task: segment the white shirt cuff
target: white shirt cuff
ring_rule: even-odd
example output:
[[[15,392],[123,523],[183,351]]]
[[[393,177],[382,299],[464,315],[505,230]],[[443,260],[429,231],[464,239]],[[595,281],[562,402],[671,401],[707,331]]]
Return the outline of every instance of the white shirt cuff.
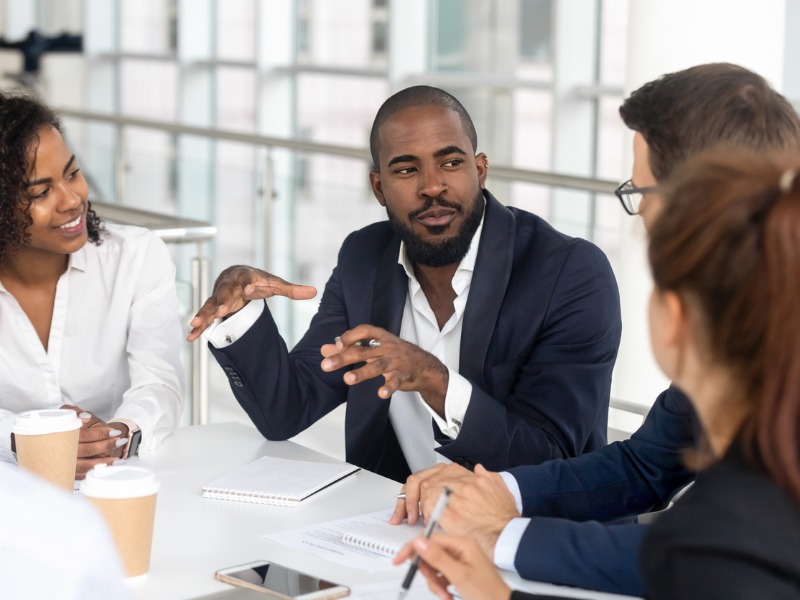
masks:
[[[254,300],[226,319],[216,319],[203,334],[206,339],[216,348],[220,349],[231,345],[247,332],[252,325],[256,322],[261,315],[264,309],[265,301]]]
[[[496,543],[494,553],[494,562],[497,567],[506,570],[517,572],[514,563],[521,539],[530,523],[530,518],[514,518],[505,526]]]
[[[522,513],[522,502],[520,489],[517,481],[514,476],[507,472],[500,472],[499,474],[515,499],[517,511],[521,515]]]
[[[470,401],[472,390],[472,385],[467,379],[448,367],[448,386],[445,398],[445,415],[446,419],[442,419],[428,404],[423,402],[441,431],[451,439],[455,439],[458,435],[462,426],[464,416]]]

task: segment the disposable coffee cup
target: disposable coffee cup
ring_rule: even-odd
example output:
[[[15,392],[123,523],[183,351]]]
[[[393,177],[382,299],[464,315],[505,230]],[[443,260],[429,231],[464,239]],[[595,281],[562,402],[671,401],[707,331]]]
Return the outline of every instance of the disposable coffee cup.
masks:
[[[133,466],[110,466],[101,463],[88,472],[80,490],[101,513],[109,528],[124,565],[126,576],[131,577],[146,574],[149,569],[156,501],[159,483],[152,470]]]
[[[74,485],[79,437],[82,422],[72,409],[44,409],[24,412],[17,415],[12,425],[12,431],[15,437],[17,460],[21,467],[36,474],[65,490],[73,491]]]

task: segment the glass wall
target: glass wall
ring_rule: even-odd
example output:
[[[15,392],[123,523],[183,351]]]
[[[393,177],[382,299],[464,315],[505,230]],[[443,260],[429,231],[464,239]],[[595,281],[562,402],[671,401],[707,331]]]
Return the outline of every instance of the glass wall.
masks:
[[[627,134],[618,117],[626,69],[629,0],[348,0],[347,7],[325,0],[1,0],[0,31],[7,40],[21,39],[34,28],[49,36],[64,32],[83,35],[82,54],[46,54],[33,81],[54,105],[139,119],[333,145],[344,152],[300,152],[282,146],[164,131],[144,123],[118,126],[68,118],[69,136],[93,181],[93,193],[99,199],[215,222],[220,232],[210,249],[212,277],[232,263],[253,264],[321,290],[335,262],[339,245],[348,232],[386,216],[368,188],[368,135],[376,109],[391,92],[419,82],[443,87],[461,99],[475,121],[481,150],[490,156],[489,188],[502,202],[536,212],[564,232],[594,240],[618,267],[621,213],[613,195],[550,187],[497,174],[504,169],[564,173],[613,183],[625,177]],[[316,302],[275,302],[274,308],[290,345],[300,336],[316,308]],[[12,76],[6,83],[22,80],[20,52],[0,49],[0,70]],[[216,398],[230,397],[226,382],[212,365]],[[787,75],[787,88],[800,98],[799,78]],[[800,16],[800,0],[787,0],[787,11]],[[189,255],[176,254],[185,278]],[[799,62],[787,54],[787,73]],[[794,42],[787,35],[787,53]]]

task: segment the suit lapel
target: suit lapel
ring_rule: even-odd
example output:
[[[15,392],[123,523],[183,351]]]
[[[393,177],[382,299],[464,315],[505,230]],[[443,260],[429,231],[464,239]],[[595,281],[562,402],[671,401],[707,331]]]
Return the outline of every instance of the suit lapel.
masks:
[[[479,249],[464,315],[460,348],[460,358],[459,373],[480,387],[485,388],[484,369],[488,347],[492,337],[511,274],[511,268],[515,244],[515,217],[486,190],[484,190],[487,203]]]
[[[383,465],[397,457],[386,457],[387,451],[393,455],[400,451],[396,441],[387,448],[388,433],[386,429],[391,427],[388,420],[389,402],[378,397],[378,390],[383,383],[383,378],[380,377],[358,384],[348,400],[348,409],[346,413],[346,427],[348,431],[346,442],[348,460],[369,470],[383,473]],[[369,323],[381,327],[394,334],[399,335],[408,285],[405,273],[398,261],[400,242],[398,236],[393,236],[385,248],[379,262],[373,290],[372,312]]]
[[[408,279],[402,267],[398,262],[400,239],[395,235],[387,245],[381,257],[375,280],[375,286],[373,292],[373,298],[371,324],[384,328],[394,334],[399,335],[408,287]]]

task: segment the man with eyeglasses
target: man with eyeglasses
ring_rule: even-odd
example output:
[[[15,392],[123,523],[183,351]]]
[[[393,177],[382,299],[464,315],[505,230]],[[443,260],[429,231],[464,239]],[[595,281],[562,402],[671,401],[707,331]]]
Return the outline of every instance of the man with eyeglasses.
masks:
[[[442,485],[448,485],[453,492],[440,523],[446,532],[473,537],[498,567],[515,571],[529,579],[641,596],[644,591],[638,564],[639,545],[649,529],[641,524],[607,524],[611,521],[663,509],[694,476],[684,463],[685,450],[699,446],[695,415],[686,397],[672,386],[659,395],[641,427],[630,438],[576,458],[552,460],[539,465],[512,468],[503,473],[491,473],[478,466],[473,473],[456,465],[440,466],[412,475],[405,486],[406,499],[399,501],[391,521],[397,523],[407,514],[410,523],[417,521],[420,507],[428,515]],[[621,118],[634,133],[632,178],[614,190],[624,209],[631,215],[639,214],[648,230],[663,208],[658,186],[678,165],[695,154],[720,146],[759,153],[800,153],[800,120],[790,104],[759,75],[732,64],[717,63],[702,65],[664,76],[637,89],[620,107]],[[474,581],[486,576],[485,564],[469,563],[467,550],[454,558],[467,567]]]
[[[658,186],[637,187],[633,184],[633,180],[630,179],[621,184],[616,188],[614,193],[620,201],[625,211],[632,216],[639,214],[640,206],[643,198],[645,194],[657,192]],[[640,143],[647,143],[642,140]]]

